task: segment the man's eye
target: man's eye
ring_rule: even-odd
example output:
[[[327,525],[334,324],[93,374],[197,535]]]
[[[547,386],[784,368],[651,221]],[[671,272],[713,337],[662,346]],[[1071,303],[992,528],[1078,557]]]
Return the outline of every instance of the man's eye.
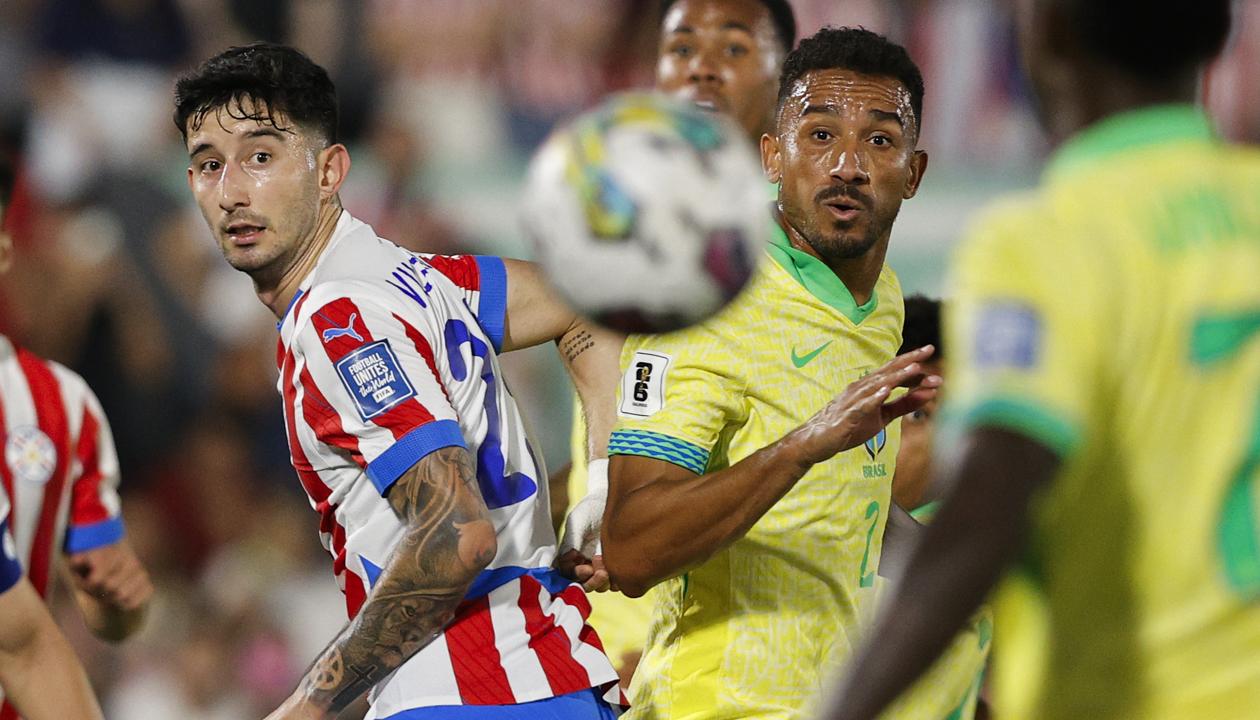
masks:
[[[833,136],[829,131],[821,129],[817,129],[811,132],[811,137],[816,140],[823,141],[830,140]]]
[[[674,45],[669,52],[683,58],[689,57],[693,52],[692,46],[686,45]]]
[[[202,172],[215,172],[221,167],[221,163],[216,160],[208,160],[201,163],[200,168]]]
[[[256,152],[254,155],[254,159],[259,163],[265,163],[269,161],[271,157],[271,154],[266,152]]]
[[[881,147],[893,144],[890,138],[884,135],[876,135],[871,138],[871,143]]]
[[[727,47],[727,54],[733,57],[741,57],[748,54],[749,50],[746,46],[738,44],[733,44]]]

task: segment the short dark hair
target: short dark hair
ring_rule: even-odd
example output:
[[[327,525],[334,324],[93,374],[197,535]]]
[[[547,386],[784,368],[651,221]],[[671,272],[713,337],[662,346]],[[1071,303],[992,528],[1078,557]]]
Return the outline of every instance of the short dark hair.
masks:
[[[1076,28],[1082,46],[1087,52],[1139,77],[1154,80],[1196,69],[1219,54],[1228,38],[1231,25],[1230,0],[1198,0],[1190,11],[1182,12],[1180,7],[1160,7],[1161,3],[1152,4],[1147,0],[1061,0],[1068,13],[1066,26]]]
[[[780,78],[777,108],[780,112],[793,85],[807,73],[816,70],[842,69],[869,75],[892,77],[902,83],[910,93],[911,104],[915,117],[916,135],[921,131],[924,90],[924,84],[920,70],[903,47],[876,33],[860,27],[824,27],[812,36],[802,40],[797,48],[786,57]]]
[[[276,116],[282,115],[298,125],[316,130],[330,144],[338,142],[338,109],[335,87],[325,70],[300,51],[288,46],[261,42],[243,46],[232,47],[205,61],[194,72],[179,79],[176,85],[174,121],[186,141],[190,122],[193,129],[199,127],[207,115],[222,108],[232,117],[266,122],[280,130]]]
[[[939,361],[943,359],[945,351],[941,341],[941,304],[939,300],[917,294],[906,298],[904,302],[905,307],[902,344],[897,354],[901,354],[931,344],[936,348],[932,360]]]
[[[778,38],[785,53],[790,53],[795,45],[797,29],[795,14],[788,0],[759,0],[769,13]],[[661,4],[660,17],[662,22],[671,7],[675,4],[678,0],[662,0]]]

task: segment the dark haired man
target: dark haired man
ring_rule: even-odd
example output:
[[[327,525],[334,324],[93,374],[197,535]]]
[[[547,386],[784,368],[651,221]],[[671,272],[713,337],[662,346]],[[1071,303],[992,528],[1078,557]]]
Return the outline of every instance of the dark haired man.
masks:
[[[950,493],[912,556],[905,577],[826,717],[872,719],[931,659],[1019,556],[1023,559],[1002,585],[997,604],[1001,642],[995,689],[998,718],[1253,718],[1260,703],[1260,353],[1260,155],[1254,148],[1228,147],[1213,137],[1210,121],[1194,103],[1199,73],[1229,35],[1229,0],[1205,0],[1188,13],[1166,3],[1025,0],[1018,11],[1022,49],[1050,134],[1062,145],[1051,160],[1040,192],[999,206],[984,218],[957,257],[954,300],[945,323],[951,355],[947,418],[957,419],[962,451],[941,468]]]
[[[776,239],[745,293],[723,313],[698,327],[662,336],[631,336],[622,354],[623,386],[619,422],[610,442],[610,485],[602,532],[604,559],[613,583],[634,597],[657,585],[653,626],[633,689],[632,718],[799,718],[816,696],[828,670],[849,655],[878,566],[897,439],[895,427],[884,433],[883,425],[926,402],[938,380],[920,371],[931,349],[914,351],[885,367],[901,342],[902,300],[897,278],[882,262],[900,201],[914,195],[926,166],[927,156],[917,149],[923,87],[918,71],[902,49],[873,33],[858,29],[827,29],[806,40],[787,57],[781,80],[774,133],[760,138],[767,178],[782,185],[773,215]],[[854,394],[873,392],[867,406],[883,408],[876,417],[852,423],[844,419]],[[900,383],[917,388],[902,401],[885,404],[886,392]]]
[[[772,131],[779,73],[783,59],[795,44],[796,26],[793,10],[787,0],[663,0],[662,5],[655,88],[714,112],[725,113],[738,122],[754,144],[764,133]],[[593,554],[607,486],[607,459],[593,461],[589,473],[584,458],[593,451],[588,444],[597,439],[601,459],[610,427],[593,426],[588,434],[582,405],[576,404],[571,442],[572,465],[560,494],[576,503],[566,522],[562,550],[572,543]],[[591,623],[597,627],[625,685],[637,666],[650,620],[650,601],[612,593],[593,594]],[[607,580],[591,566],[590,589],[604,589]],[[773,197],[767,185],[767,200]]]
[[[346,598],[349,623],[317,660],[274,718],[329,718],[370,689],[373,716],[402,719],[512,717],[611,718],[601,685],[617,696],[615,673],[585,619],[589,610],[582,589],[549,570],[555,551],[543,469],[499,370],[497,352],[557,339],[588,408],[611,413],[617,347],[583,325],[547,289],[531,264],[490,257],[414,255],[386,241],[342,209],[337,195],[351,164],[346,148],[338,143],[336,93],[324,70],[292,48],[262,44],[226,50],[177,83],[175,119],[190,152],[189,185],[228,263],[252,277],[258,297],[279,318],[279,380],[294,467],[320,518],[320,534]]]

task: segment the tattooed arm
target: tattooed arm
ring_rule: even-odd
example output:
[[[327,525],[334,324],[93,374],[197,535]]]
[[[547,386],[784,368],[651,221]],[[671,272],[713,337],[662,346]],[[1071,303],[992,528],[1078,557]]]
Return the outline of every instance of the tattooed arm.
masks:
[[[293,694],[270,718],[331,718],[434,639],[451,619],[475,576],[489,564],[497,550],[495,532],[478,489],[469,453],[462,447],[447,447],[427,455],[393,485],[386,498],[407,528],[359,613],[318,657]]]

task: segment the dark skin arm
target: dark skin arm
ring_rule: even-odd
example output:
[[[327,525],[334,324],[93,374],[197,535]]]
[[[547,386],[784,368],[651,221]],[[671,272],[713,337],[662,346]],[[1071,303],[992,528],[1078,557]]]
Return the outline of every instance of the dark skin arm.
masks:
[[[613,584],[630,597],[639,597],[655,584],[693,568],[744,535],[813,465],[862,443],[894,419],[925,404],[934,396],[940,377],[924,377],[920,363],[931,355],[931,346],[905,354],[854,383],[815,416],[779,440],[721,471],[698,475],[666,461],[636,456],[616,455],[610,460],[609,495],[603,518],[603,562]],[[886,401],[893,387],[908,387],[911,391],[893,402]]]
[[[991,591],[1005,569],[1017,556],[1025,540],[1031,503],[1037,491],[1049,485],[1060,467],[1059,457],[1047,447],[1023,435],[997,428],[980,428],[968,434],[960,460],[945,470],[944,487],[952,488],[909,559],[904,580],[880,614],[879,619],[823,717],[832,720],[865,720],[874,718],[932,664]]]
[[[463,447],[449,447],[435,451],[421,460],[392,486],[386,499],[407,528],[359,613],[316,660],[289,699],[269,718],[331,718],[437,637],[450,620],[476,575],[488,565],[497,551],[496,535],[475,479],[471,458]]]

